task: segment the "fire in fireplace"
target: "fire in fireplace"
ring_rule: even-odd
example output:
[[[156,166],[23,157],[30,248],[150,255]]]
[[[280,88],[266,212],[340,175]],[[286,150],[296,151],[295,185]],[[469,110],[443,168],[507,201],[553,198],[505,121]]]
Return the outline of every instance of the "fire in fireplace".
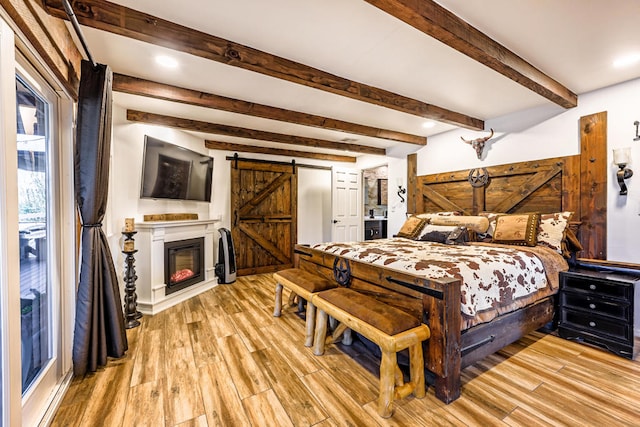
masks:
[[[166,286],[165,294],[170,294],[202,281],[205,279],[204,264],[204,237],[170,242],[165,242],[164,246],[165,260],[165,282]]]

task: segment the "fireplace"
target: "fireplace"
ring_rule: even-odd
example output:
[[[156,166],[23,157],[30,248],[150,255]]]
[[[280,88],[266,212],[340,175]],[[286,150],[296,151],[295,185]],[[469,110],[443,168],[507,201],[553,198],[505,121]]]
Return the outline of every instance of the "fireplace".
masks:
[[[204,237],[176,241],[166,242],[164,244],[165,285],[166,283],[165,295],[173,293],[205,280],[205,258]]]

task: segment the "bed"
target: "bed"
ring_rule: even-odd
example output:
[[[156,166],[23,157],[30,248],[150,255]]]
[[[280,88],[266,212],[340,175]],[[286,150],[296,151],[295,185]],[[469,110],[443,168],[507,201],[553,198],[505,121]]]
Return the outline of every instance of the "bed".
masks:
[[[436,397],[449,404],[460,396],[460,370],[554,320],[558,272],[567,268],[566,258],[571,248],[563,235],[563,248],[555,248],[482,242],[456,245],[420,240],[418,234],[408,236],[401,233],[401,237],[363,242],[339,243],[324,243],[310,247],[297,245],[298,267],[338,282],[402,310],[420,319],[431,328],[431,338],[424,344],[425,366],[433,379]],[[552,221],[559,213],[573,212],[575,218],[580,218],[578,197],[573,193],[579,184],[579,157],[574,156],[485,168],[481,171],[463,171],[415,177],[410,176],[408,207],[414,218],[433,215],[444,217],[455,211],[461,217],[471,218],[485,215],[494,228],[491,233],[503,231],[504,227],[497,229],[495,221],[509,220],[535,212]],[[469,290],[474,274],[480,279],[474,286],[487,289],[488,295]],[[574,234],[576,224],[566,218],[568,235]],[[473,260],[489,259],[487,267],[478,267]],[[499,272],[491,278],[477,269]],[[474,307],[465,306],[465,300],[483,303]],[[513,282],[519,282],[525,290],[508,287]],[[473,264],[473,271],[461,272]],[[579,242],[574,238],[575,249],[579,249]]]

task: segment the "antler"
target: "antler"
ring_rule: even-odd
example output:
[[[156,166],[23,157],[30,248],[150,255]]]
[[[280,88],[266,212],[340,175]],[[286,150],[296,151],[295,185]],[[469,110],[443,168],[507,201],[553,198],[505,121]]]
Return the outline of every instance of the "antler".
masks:
[[[491,127],[490,132],[491,130],[491,134],[485,137],[479,138],[472,140],[468,140],[464,139],[461,135],[462,142],[463,141],[468,144],[473,144],[474,142],[478,143],[483,142],[485,142],[491,138],[494,134],[494,131]]]
[[[481,139],[483,143],[484,142],[485,142],[491,138],[494,134],[494,130],[492,128],[490,129],[491,133],[490,135],[485,137]]]

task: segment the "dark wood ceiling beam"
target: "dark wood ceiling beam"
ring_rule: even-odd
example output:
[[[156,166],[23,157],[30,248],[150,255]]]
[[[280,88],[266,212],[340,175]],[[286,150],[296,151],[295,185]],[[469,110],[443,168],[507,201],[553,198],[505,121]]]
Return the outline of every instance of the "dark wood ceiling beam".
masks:
[[[126,7],[102,0],[76,0],[71,3],[79,22],[83,25],[180,51],[229,65],[252,71],[379,106],[426,118],[471,129],[484,130],[484,122],[479,119],[397,94],[389,91],[353,81],[312,67],[186,27]],[[47,13],[62,19],[68,19],[60,0],[43,0]]]
[[[565,108],[572,108],[577,106],[577,95],[564,86],[535,67],[511,51],[432,0],[364,0],[372,5],[481,63],[538,94]]]
[[[330,161],[355,163],[357,158],[350,156],[335,155],[320,153],[314,153],[296,150],[288,150],[256,146],[252,146],[209,140],[205,140],[205,146],[210,149],[237,152],[255,153],[262,154],[267,154],[290,157],[296,157]]]
[[[386,155],[386,149],[353,144],[322,140],[313,138],[269,132],[239,127],[181,118],[127,109],[127,120],[132,121],[164,126],[205,133],[260,140],[308,147],[348,151],[374,155]]]
[[[120,92],[220,110],[290,123],[378,138],[405,143],[421,145],[426,145],[427,137],[416,135],[347,122],[335,119],[270,106],[174,86],[125,75],[114,73],[113,84],[113,90]]]

